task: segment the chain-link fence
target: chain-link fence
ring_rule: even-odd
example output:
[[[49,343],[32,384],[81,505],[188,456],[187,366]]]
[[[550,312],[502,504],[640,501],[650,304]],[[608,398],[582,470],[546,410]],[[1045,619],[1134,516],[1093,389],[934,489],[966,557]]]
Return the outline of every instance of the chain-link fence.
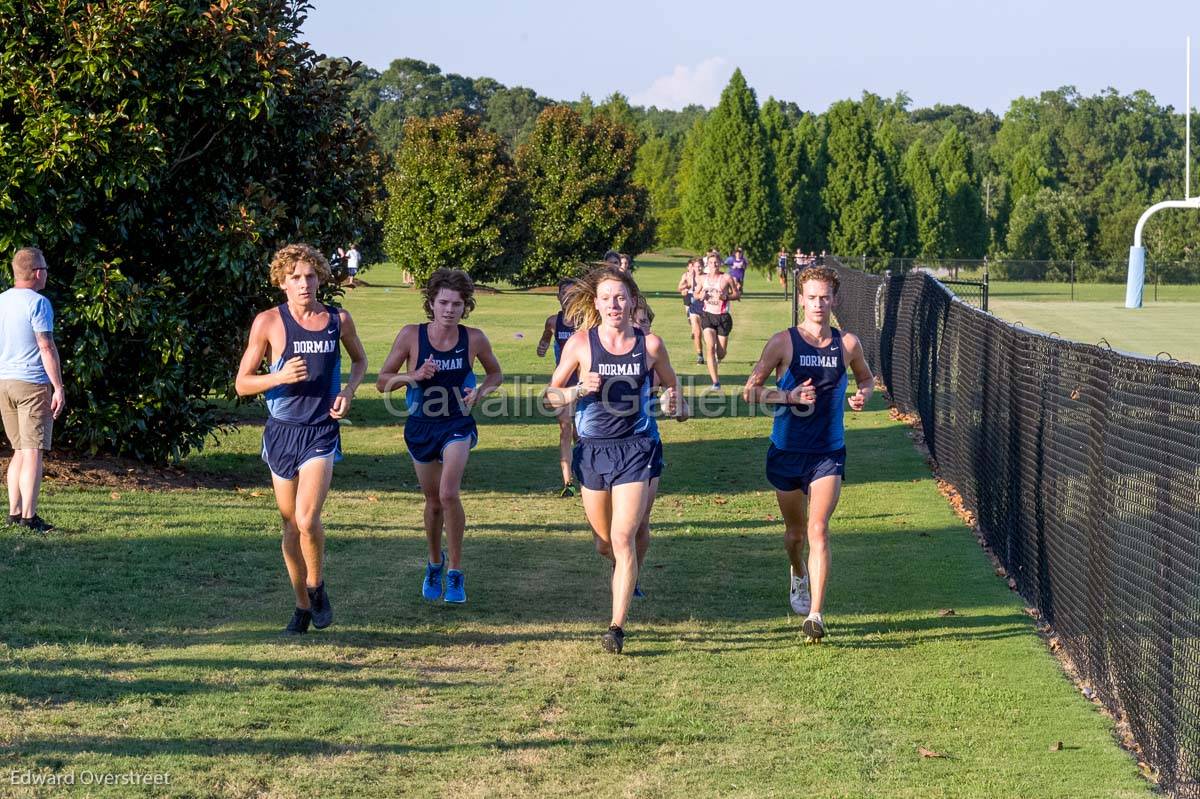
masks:
[[[1084,680],[1115,716],[1125,721],[1164,790],[1176,797],[1200,796],[1200,367],[1129,356],[1015,327],[963,303],[925,272],[873,276],[834,261],[842,280],[838,323],[861,338],[870,363],[900,410],[919,414],[925,441],[942,476],[955,485],[1023,597],[1053,626]]]

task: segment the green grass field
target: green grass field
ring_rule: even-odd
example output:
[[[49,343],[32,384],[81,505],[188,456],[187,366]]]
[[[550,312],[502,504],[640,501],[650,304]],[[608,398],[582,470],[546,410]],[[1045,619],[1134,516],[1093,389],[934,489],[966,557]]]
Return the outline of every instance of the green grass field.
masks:
[[[1123,284],[1076,284],[1072,301],[1070,284],[1064,283],[991,281],[989,310],[997,316],[1036,330],[1056,333],[1064,338],[1095,344],[1105,338],[1114,349],[1152,357],[1164,352],[1176,359],[1200,364],[1200,289],[1200,285],[1159,286],[1156,300],[1154,285],[1145,286],[1142,309],[1124,308],[1125,288]]]
[[[337,615],[334,627],[293,642],[277,637],[292,611],[267,471],[258,458],[261,408],[249,408],[245,427],[188,460],[188,469],[234,476],[239,488],[148,492],[47,485],[43,513],[63,527],[45,538],[0,531],[0,795],[291,797],[359,796],[1134,797],[1153,793],[1114,738],[1109,721],[1070,684],[1034,632],[1032,622],[937,491],[904,426],[890,420],[881,399],[848,420],[848,480],[833,524],[828,643],[806,648],[787,603],[781,523],[762,472],[769,422],[729,398],[717,417],[663,425],[667,467],[653,521],[653,542],[622,658],[603,654],[597,640],[607,621],[607,565],[594,554],[578,499],[558,500],[554,423],[525,407],[551,371],[533,352],[543,319],[556,308],[552,295],[484,294],[471,320],[487,331],[505,368],[514,416],[483,421],[466,479],[468,606],[427,605],[418,598],[424,550],[420,496],[400,432],[368,381],[353,407],[329,504],[327,582]],[[419,301],[390,268],[379,267],[347,298],[376,369],[401,323],[418,320]],[[788,306],[764,277],[750,276],[749,297],[737,305],[725,382],[731,399],[769,333],[788,324]],[[684,373],[708,383],[692,360],[675,285],[680,262],[647,258],[637,277],[655,299],[657,326]],[[129,772],[170,774],[166,787],[12,785],[14,778]],[[924,759],[918,746],[945,755]]]

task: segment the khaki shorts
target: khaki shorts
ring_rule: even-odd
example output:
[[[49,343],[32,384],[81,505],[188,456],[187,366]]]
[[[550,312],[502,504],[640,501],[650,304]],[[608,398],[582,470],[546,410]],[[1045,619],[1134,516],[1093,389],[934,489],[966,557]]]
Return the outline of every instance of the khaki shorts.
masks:
[[[51,450],[53,419],[51,411],[52,385],[40,384],[17,380],[0,380],[0,413],[5,434],[14,450],[25,449]]]

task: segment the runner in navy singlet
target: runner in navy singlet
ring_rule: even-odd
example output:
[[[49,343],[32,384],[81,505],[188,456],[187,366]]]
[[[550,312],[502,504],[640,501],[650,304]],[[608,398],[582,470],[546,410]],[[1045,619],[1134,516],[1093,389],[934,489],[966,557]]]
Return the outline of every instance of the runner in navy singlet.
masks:
[[[847,384],[847,365],[853,372],[858,391],[848,401],[854,411],[862,410],[873,392],[873,378],[857,337],[831,327],[832,307],[839,283],[835,270],[812,266],[801,272],[798,279],[804,318],[798,326],[775,334],[767,343],[746,384],[743,395],[747,402],[765,402],[776,406],[766,469],[785,523],[785,545],[790,561],[790,604],[795,612],[806,617],[802,628],[808,641],[819,641],[825,634],[822,610],[829,570],[828,525],[839,498],[845,466],[843,418]],[[763,387],[771,373],[777,377],[777,388]],[[807,570],[803,555],[806,541],[808,545]]]
[[[568,289],[566,317],[580,328],[567,342],[543,400],[551,408],[574,406],[576,427],[580,438],[574,452],[574,468],[581,485],[585,511],[595,536],[611,550],[615,564],[612,576],[612,613],[609,627],[600,640],[605,651],[622,652],[625,620],[638,575],[636,537],[646,505],[655,453],[655,440],[651,437],[650,396],[653,375],[665,389],[661,400],[664,413],[675,416],[681,411],[679,383],[662,340],[654,334],[645,335],[634,327],[633,315],[639,296],[637,285],[627,273],[601,266],[579,279]],[[571,384],[578,370],[579,381]]]
[[[547,317],[543,333],[537,348],[537,357],[544,357],[552,344],[556,366],[561,359],[562,348],[575,331],[575,327],[564,320],[563,305],[566,290],[571,282],[568,278],[558,283],[559,312]],[[572,450],[575,436],[573,416],[573,408],[563,408],[556,411],[559,427],[559,443],[560,465],[563,483],[559,496],[565,498],[574,496],[574,491],[571,468]]]
[[[469,276],[461,270],[441,268],[432,273],[424,289],[424,308],[430,322],[402,327],[378,376],[377,389],[385,394],[406,386],[407,417],[403,434],[424,495],[424,524],[429,556],[422,584],[422,597],[431,601],[443,598],[448,604],[466,603],[465,578],[461,566],[465,513],[460,497],[461,483],[471,450],[477,442],[477,429],[471,413],[476,404],[500,385],[503,373],[487,338],[481,330],[459,324],[475,308],[474,286]],[[484,368],[486,378],[477,387],[472,365],[477,359]],[[448,569],[442,542],[444,529],[449,555]]]
[[[341,458],[338,420],[347,416],[354,393],[368,369],[366,355],[348,312],[317,302],[318,287],[331,279],[331,270],[324,256],[308,245],[294,244],[278,250],[270,266],[271,281],[284,290],[288,301],[255,317],[234,385],[240,397],[265,393],[269,416],[264,428],[262,458],[269,465],[277,504],[283,520],[283,555],[296,598],[296,609],[284,633],[304,634],[311,624],[320,630],[332,623],[332,607],[325,590],[323,567],[325,534],[320,514],[329,489],[334,461]],[[344,388],[340,386],[340,346],[344,346],[352,361],[351,374]],[[258,374],[269,349],[271,360],[268,374]]]
[[[686,316],[689,323],[697,364],[704,364],[704,359],[701,335],[700,317],[702,310],[702,303],[696,295],[701,275],[702,259],[696,258],[689,260],[685,271],[681,277],[677,289],[683,298]]]

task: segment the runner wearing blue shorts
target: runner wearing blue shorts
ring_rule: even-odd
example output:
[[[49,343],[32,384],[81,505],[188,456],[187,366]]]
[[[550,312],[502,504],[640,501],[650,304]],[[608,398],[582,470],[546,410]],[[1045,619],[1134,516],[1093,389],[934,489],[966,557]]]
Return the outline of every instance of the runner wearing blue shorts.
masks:
[[[366,355],[349,312],[318,302],[318,287],[331,279],[331,270],[324,256],[308,245],[292,244],[277,251],[270,266],[271,281],[285,292],[287,302],[256,315],[234,384],[239,396],[265,395],[269,416],[264,428],[262,458],[270,467],[275,497],[283,522],[282,552],[296,599],[295,611],[284,632],[291,635],[307,633],[310,624],[321,630],[333,621],[333,609],[326,592],[323,571],[325,537],[321,511],[330,486],[334,461],[341,459],[339,421],[348,413],[354,393],[368,369]],[[350,355],[352,368],[345,387],[340,386],[340,345]],[[271,364],[267,375],[259,373],[269,350]]]
[[[502,370],[483,331],[460,324],[475,307],[473,281],[463,270],[443,268],[433,272],[424,289],[424,309],[430,322],[402,327],[378,376],[377,389],[386,395],[402,387],[406,388],[407,417],[403,435],[424,495],[424,524],[429,556],[422,584],[422,596],[431,602],[442,598],[448,604],[466,603],[465,576],[461,567],[465,514],[460,495],[462,478],[472,449],[479,439],[472,411],[479,401],[496,389],[502,381]],[[486,373],[483,382],[477,386],[472,366],[477,359]],[[444,530],[448,551],[441,548]]]
[[[808,641],[818,641],[826,634],[822,611],[830,565],[827,527],[838,502],[845,466],[844,407],[847,384],[847,366],[853,371],[858,391],[848,399],[852,410],[862,411],[873,392],[873,378],[857,337],[831,327],[832,307],[839,283],[836,271],[821,267],[810,267],[801,272],[798,279],[804,316],[799,326],[775,334],[767,343],[746,384],[743,395],[747,402],[763,402],[777,406],[766,463],[767,479],[776,490],[777,501],[785,523],[785,545],[790,561],[790,604],[795,613],[805,616],[803,629]],[[763,386],[772,372],[777,378],[777,388]],[[803,555],[806,542],[808,546],[807,569]]]
[[[587,273],[570,287],[566,300],[566,317],[579,328],[563,348],[562,358],[543,397],[551,409],[576,405],[575,420],[580,439],[574,451],[574,471],[580,482],[585,512],[595,536],[611,553],[614,561],[610,625],[600,640],[605,651],[620,653],[623,649],[625,621],[638,576],[636,537],[646,508],[656,448],[650,433],[650,393],[654,375],[665,389],[661,400],[664,414],[680,414],[680,388],[664,344],[658,336],[644,333],[634,327],[634,314],[640,293],[629,273],[602,266]],[[580,380],[571,384],[576,371]]]
[[[552,345],[556,365],[560,362],[563,347],[567,340],[575,333],[575,326],[567,322],[564,317],[564,301],[566,290],[571,283],[570,279],[564,279],[558,283],[558,297],[560,304],[560,311],[547,317],[542,335],[537,347],[537,357],[544,357]],[[572,451],[575,435],[572,409],[568,407],[556,410],[559,427],[559,444],[560,466],[563,483],[559,496],[566,499],[575,495],[571,469]]]

